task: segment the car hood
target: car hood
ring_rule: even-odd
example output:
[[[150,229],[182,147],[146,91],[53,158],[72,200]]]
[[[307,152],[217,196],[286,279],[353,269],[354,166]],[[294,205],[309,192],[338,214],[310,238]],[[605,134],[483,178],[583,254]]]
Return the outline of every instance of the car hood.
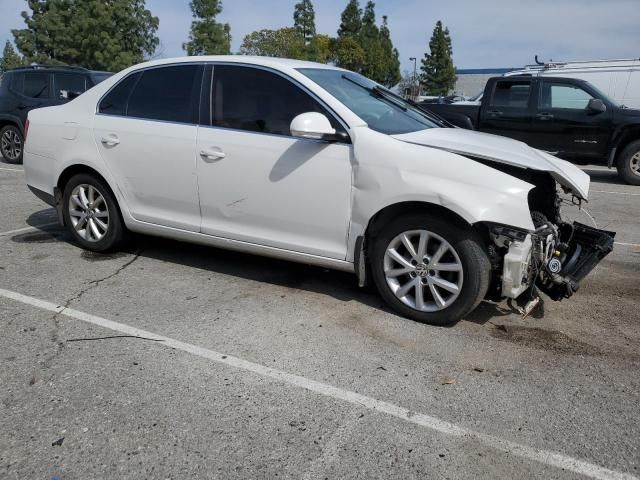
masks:
[[[569,190],[578,197],[586,200],[588,196],[590,177],[580,169],[572,164],[539,150],[534,149],[522,142],[504,137],[457,128],[432,128],[426,130],[392,136],[397,139],[406,142],[444,150],[465,156],[471,156],[490,161],[527,169],[549,172],[558,183]]]

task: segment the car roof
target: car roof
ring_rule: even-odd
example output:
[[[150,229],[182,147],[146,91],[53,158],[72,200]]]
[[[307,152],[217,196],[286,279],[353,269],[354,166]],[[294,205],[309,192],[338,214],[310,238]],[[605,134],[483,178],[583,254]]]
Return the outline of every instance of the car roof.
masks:
[[[239,55],[218,55],[214,56],[188,56],[162,59],[141,63],[131,68],[135,69],[179,63],[200,62],[222,62],[233,63],[250,64],[278,69],[318,68],[339,70],[340,68],[330,65],[301,60],[272,57]]]

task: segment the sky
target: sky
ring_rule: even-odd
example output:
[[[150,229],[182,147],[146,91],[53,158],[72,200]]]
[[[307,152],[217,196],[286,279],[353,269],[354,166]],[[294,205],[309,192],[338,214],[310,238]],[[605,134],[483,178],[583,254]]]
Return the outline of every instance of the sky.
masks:
[[[637,25],[640,11],[640,0],[378,0],[375,7],[379,22],[387,14],[393,40],[400,53],[403,70],[414,70],[410,57],[422,58],[428,48],[428,42],[437,20],[442,20],[451,32],[454,62],[459,69],[472,68],[519,67],[532,63],[536,54],[542,59],[559,61],[603,59],[640,58],[640,29]],[[255,30],[267,28],[273,29],[292,25],[293,7],[298,0],[224,0],[220,21],[230,23],[233,40],[232,49],[237,52],[245,35]],[[161,41],[159,57],[183,56],[182,43],[187,39],[192,18],[188,0],[147,0],[147,6],[160,20],[159,36]],[[313,0],[318,32],[335,35],[347,0]],[[0,49],[7,39],[12,39],[11,29],[23,27],[24,23],[20,15],[28,3],[24,0],[0,0]]]

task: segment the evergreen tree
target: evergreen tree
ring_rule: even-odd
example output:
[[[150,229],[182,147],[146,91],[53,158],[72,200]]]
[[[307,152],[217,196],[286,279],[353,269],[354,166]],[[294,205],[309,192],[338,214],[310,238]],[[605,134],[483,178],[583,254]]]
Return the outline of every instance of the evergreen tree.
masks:
[[[338,32],[338,37],[341,39],[347,37],[355,37],[359,35],[362,24],[362,12],[360,8],[358,0],[349,0],[349,2],[341,16],[341,23]]]
[[[385,75],[386,63],[385,53],[382,46],[380,31],[376,24],[375,7],[375,3],[369,0],[364,10],[362,21],[362,26],[358,37],[360,45],[365,53],[364,63],[360,72],[367,77],[379,83],[383,83]]]
[[[356,38],[349,36],[335,39],[332,42],[331,50],[334,63],[339,67],[357,72],[361,71],[365,61],[365,52]]]
[[[399,53],[398,51],[393,45],[390,32],[388,25],[388,17],[383,15],[383,22],[380,28],[380,41],[383,55],[384,63],[382,70],[382,84],[390,88],[396,85],[401,79]]]
[[[314,8],[311,0],[302,0],[301,2],[296,4],[293,17],[294,19],[294,27],[304,39],[307,44],[311,42],[312,38],[316,35],[315,16]]]
[[[10,69],[15,68],[21,66],[23,62],[22,58],[18,55],[10,41],[7,41],[4,48],[2,58],[0,58],[0,74]]]
[[[145,0],[111,0],[107,2],[103,0],[28,0],[29,12],[21,12],[27,28],[12,30],[17,48],[24,55],[26,63],[57,63],[79,65],[92,69],[117,71],[142,61],[148,56],[153,54],[159,42],[156,33],[160,21],[145,8]]]
[[[452,57],[452,49],[450,36],[448,28],[443,28],[442,22],[438,21],[434,29],[429,45],[430,53],[425,53],[421,68],[422,73],[421,78],[421,83],[428,92],[433,95],[447,95],[449,91],[453,89],[457,79],[456,72]]]
[[[229,24],[223,24],[216,22],[216,16],[222,12],[222,4],[221,0],[191,0],[190,5],[194,19],[191,26],[191,30],[188,43],[183,44],[183,48],[189,56],[196,55],[222,55],[230,53],[231,45],[231,37]]]

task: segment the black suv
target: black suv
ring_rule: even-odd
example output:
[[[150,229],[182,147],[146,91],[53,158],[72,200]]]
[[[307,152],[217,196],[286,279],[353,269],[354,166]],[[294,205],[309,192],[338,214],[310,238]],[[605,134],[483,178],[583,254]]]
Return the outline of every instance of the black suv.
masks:
[[[59,105],[79,95],[112,75],[107,72],[91,71],[83,68],[62,66],[33,65],[9,70],[0,76],[0,152],[6,161],[10,163],[22,163],[25,123],[29,111],[35,108]]]

